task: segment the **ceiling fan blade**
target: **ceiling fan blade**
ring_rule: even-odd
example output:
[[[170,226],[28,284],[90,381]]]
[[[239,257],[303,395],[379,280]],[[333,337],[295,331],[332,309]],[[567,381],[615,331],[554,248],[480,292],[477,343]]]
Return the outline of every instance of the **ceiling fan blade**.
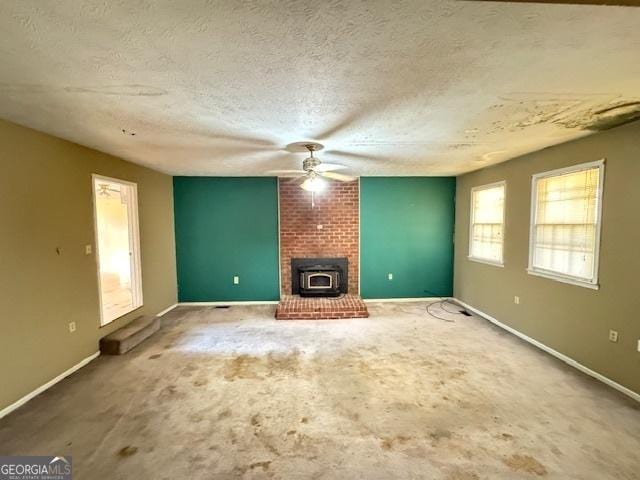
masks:
[[[266,172],[267,175],[284,177],[297,176],[306,174],[307,173],[303,170],[271,170]]]
[[[343,165],[331,163],[324,163],[324,162],[313,168],[317,172],[326,172],[345,169],[349,167],[347,167]]]
[[[316,132],[313,138],[321,141],[341,134],[360,123],[375,116],[379,116],[386,110],[395,106],[400,102],[414,95],[410,94],[403,93],[389,96],[380,96],[367,99],[367,101],[355,108],[351,108],[351,112],[342,117],[338,122],[320,132]],[[395,75],[381,81],[389,88],[394,86],[396,81]],[[381,84],[380,89],[385,89]]]
[[[322,177],[328,178],[332,180],[336,180],[344,182],[350,182],[354,181],[358,178],[356,177],[333,172],[318,172],[318,175]]]
[[[234,142],[253,144],[254,145],[264,147],[269,147],[276,146],[276,143],[270,140],[245,136],[237,135],[219,134],[213,133],[209,135],[209,138],[216,140],[220,140]]]
[[[325,152],[326,154],[336,156],[350,157],[355,159],[362,160],[379,161],[384,160],[383,158],[378,156],[366,154],[361,154],[353,152],[344,151],[338,150],[330,150]]]
[[[354,125],[377,113],[386,106],[390,102],[386,99],[381,101],[377,99],[372,102],[368,102],[350,113],[348,113],[336,123],[320,132],[318,132],[312,137],[321,141],[341,133],[347,130]]]
[[[154,129],[163,133],[180,133],[183,138],[190,140],[197,139],[200,141],[217,141],[249,144],[264,147],[277,147],[278,145],[275,141],[265,138],[247,135],[241,132],[235,131],[228,125],[220,125],[216,116],[210,115],[205,115],[200,117],[199,121],[195,125],[190,122],[194,119],[189,118],[189,122],[183,122],[182,119],[174,119],[172,123],[161,123],[154,125]]]
[[[287,183],[300,184],[302,183],[308,178],[307,175],[303,175],[303,176],[291,178],[292,179],[287,180]]]

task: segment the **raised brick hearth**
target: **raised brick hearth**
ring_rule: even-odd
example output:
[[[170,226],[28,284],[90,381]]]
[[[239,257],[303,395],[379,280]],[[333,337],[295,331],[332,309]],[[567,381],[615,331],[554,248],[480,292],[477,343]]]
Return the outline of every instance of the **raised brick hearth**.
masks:
[[[326,319],[365,318],[369,316],[367,308],[364,302],[358,295],[352,294],[346,294],[341,297],[335,298],[330,298],[322,297],[318,298],[302,297],[295,295],[283,295],[276,311],[276,319],[281,320],[303,320]]]

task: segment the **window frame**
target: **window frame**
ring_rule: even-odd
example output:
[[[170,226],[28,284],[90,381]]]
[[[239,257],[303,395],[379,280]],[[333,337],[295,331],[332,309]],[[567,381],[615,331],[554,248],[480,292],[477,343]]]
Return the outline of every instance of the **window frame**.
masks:
[[[489,184],[479,185],[471,188],[470,193],[470,205],[469,228],[469,237],[468,254],[467,258],[472,261],[498,267],[504,267],[504,251],[506,232],[506,210],[507,188],[507,180],[501,180]],[[472,255],[474,216],[474,193],[478,191],[492,189],[490,188],[503,187],[504,195],[502,217],[502,244],[501,261],[496,261]]]
[[[599,160],[570,166],[543,172],[532,175],[531,186],[531,202],[529,244],[529,258],[527,270],[528,274],[537,276],[569,284],[597,290],[599,289],[599,261],[601,238],[603,196],[605,176],[605,158]],[[591,280],[537,267],[533,266],[535,239],[535,221],[537,214],[537,190],[536,185],[538,180],[545,178],[557,176],[593,169],[598,167],[599,173],[598,190],[596,211],[597,221],[595,225],[594,268]]]

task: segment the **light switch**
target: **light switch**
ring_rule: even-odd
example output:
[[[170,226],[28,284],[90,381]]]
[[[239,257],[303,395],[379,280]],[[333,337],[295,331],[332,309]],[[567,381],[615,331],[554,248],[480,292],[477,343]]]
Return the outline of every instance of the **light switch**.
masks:
[[[393,280],[393,275],[392,273],[388,273],[388,280]]]
[[[92,246],[91,244],[87,244],[86,246],[85,244],[85,255],[91,255],[92,253]]]
[[[239,283],[239,276],[234,276],[233,279],[233,284],[238,285]]]

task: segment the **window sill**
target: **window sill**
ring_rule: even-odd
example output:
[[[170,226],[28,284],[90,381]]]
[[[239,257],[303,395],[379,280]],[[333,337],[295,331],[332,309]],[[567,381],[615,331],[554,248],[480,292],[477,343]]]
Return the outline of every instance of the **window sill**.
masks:
[[[592,283],[569,277],[564,276],[550,272],[537,270],[536,269],[528,268],[527,270],[528,274],[545,278],[553,280],[560,282],[582,287],[587,288],[594,290],[599,290],[599,285]]]
[[[497,267],[504,268],[504,263],[499,262],[486,259],[478,258],[479,257],[468,256],[467,258],[472,261],[489,265]]]

